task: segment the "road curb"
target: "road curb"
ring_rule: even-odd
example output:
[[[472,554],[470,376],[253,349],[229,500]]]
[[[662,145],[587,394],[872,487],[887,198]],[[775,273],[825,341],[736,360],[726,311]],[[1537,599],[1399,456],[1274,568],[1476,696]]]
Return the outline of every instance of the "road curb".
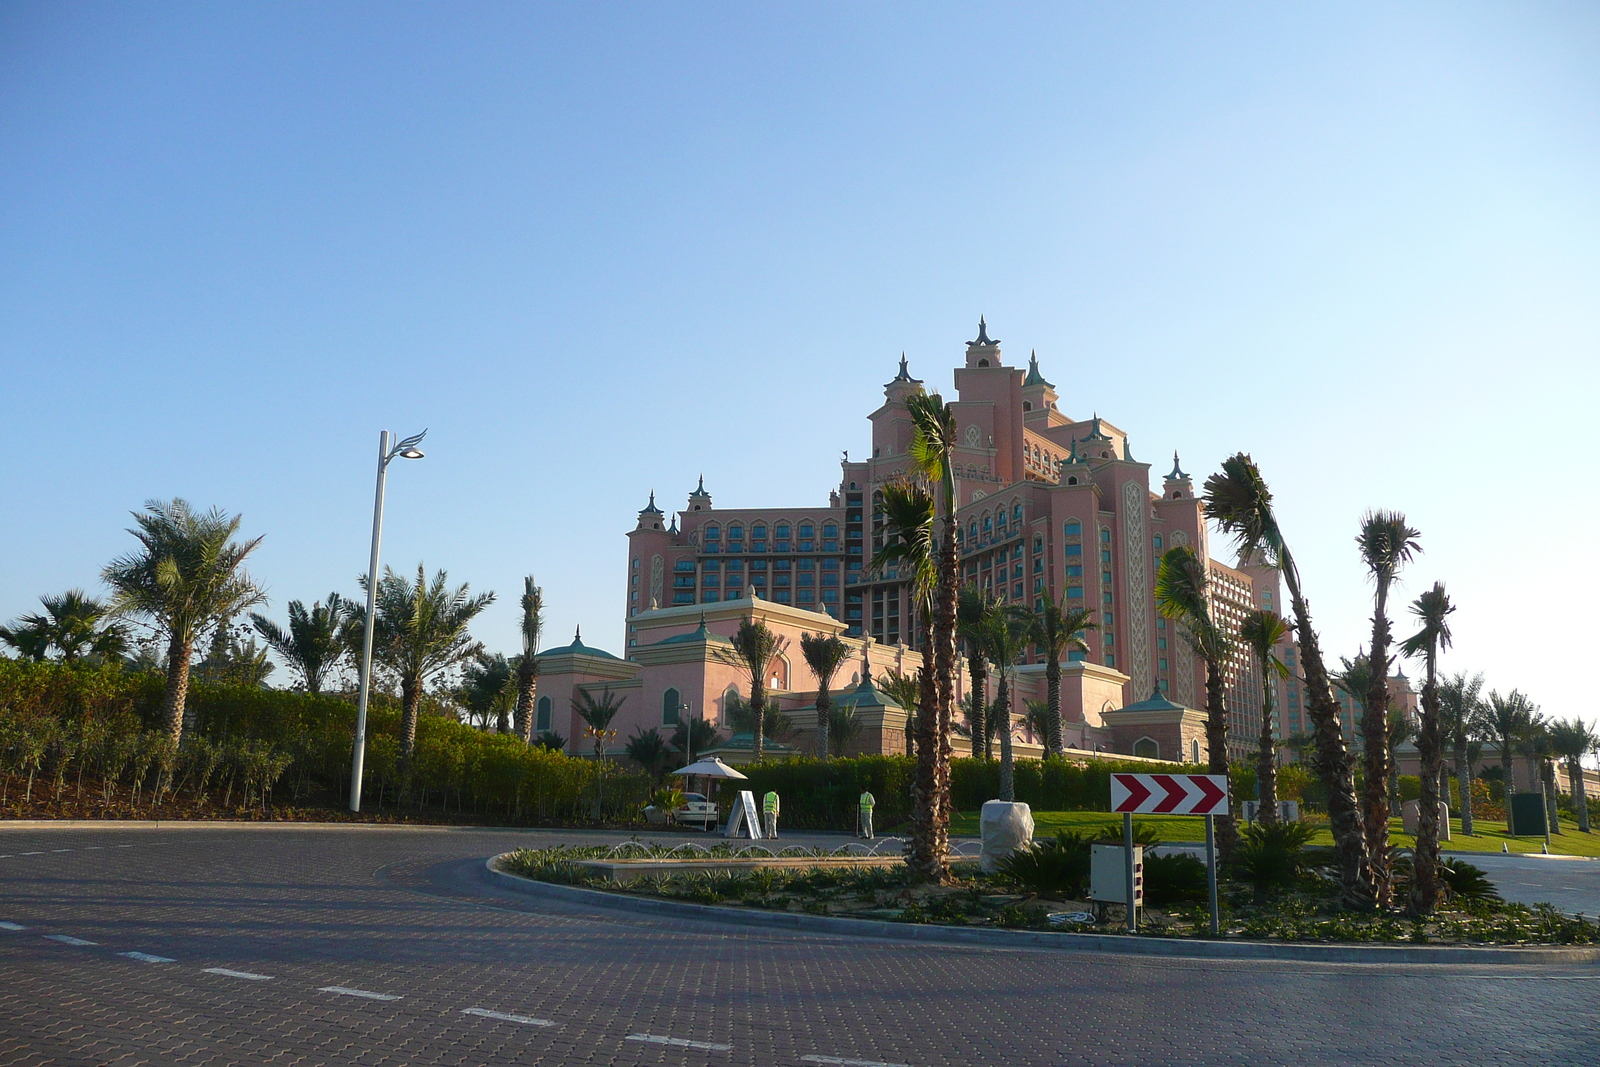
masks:
[[[515,892],[599,908],[721,924],[839,935],[997,948],[1037,948],[1118,955],[1391,964],[1478,963],[1508,965],[1600,962],[1600,946],[1562,947],[1458,947],[1403,945],[1285,944],[1219,941],[968,928],[762,911],[660,900],[536,881],[499,870],[496,865],[505,853],[486,859],[483,869],[486,881]]]

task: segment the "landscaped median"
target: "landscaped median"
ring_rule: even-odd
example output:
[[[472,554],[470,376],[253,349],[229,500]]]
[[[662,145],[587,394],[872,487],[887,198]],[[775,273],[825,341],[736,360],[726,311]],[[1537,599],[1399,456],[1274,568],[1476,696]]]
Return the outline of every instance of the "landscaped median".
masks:
[[[1501,902],[1480,872],[1457,866],[1452,903],[1425,920],[1398,913],[1341,911],[1333,883],[1315,866],[1315,852],[1286,883],[1280,873],[1264,878],[1241,865],[1241,880],[1224,881],[1222,938],[1207,938],[1203,869],[1188,855],[1147,855],[1147,904],[1140,934],[1122,933],[1120,907],[1093,905],[1081,898],[1087,863],[1079,864],[1085,840],[1065,836],[1020,852],[995,873],[983,873],[973,861],[957,861],[949,885],[918,884],[910,869],[890,856],[860,855],[859,845],[829,852],[789,847],[780,855],[758,845],[681,845],[671,849],[635,841],[620,845],[517,850],[489,861],[490,877],[519,889],[605,906],[745,925],[795,927],[922,940],[978,941],[1151,954],[1436,962],[1443,959],[1540,962],[1600,960],[1600,924],[1564,915],[1548,907]]]

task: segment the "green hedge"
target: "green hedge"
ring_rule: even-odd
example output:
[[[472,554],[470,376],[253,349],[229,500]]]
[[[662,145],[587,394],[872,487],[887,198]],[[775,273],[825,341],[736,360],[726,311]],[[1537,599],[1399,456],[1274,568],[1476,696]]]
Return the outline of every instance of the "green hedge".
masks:
[[[604,821],[635,821],[652,784],[648,774],[610,761],[600,762],[523,744],[515,738],[479,731],[445,714],[423,714],[419,720],[409,793],[403,792],[397,771],[399,710],[393,697],[375,693],[370,706],[363,806],[393,804],[445,814],[468,813],[519,822],[579,821],[591,819],[597,793]],[[158,674],[0,659],[0,773],[26,775],[28,742],[43,740],[45,754],[37,772],[53,775],[65,763],[110,777],[128,791],[139,781],[137,746],[115,749],[116,738],[139,739],[152,748],[163,731],[158,719],[164,679]],[[188,692],[198,738],[228,751],[263,743],[288,758],[277,789],[342,805],[346,800],[356,709],[347,697],[196,682]],[[171,777],[181,784],[184,768],[178,766]]]

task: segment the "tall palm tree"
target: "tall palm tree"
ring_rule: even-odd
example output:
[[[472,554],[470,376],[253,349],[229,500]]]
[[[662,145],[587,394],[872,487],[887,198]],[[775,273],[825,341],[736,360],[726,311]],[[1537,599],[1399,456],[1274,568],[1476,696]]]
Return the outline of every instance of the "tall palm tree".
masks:
[[[1513,759],[1518,748],[1533,729],[1537,720],[1537,708],[1524,694],[1516,689],[1503,696],[1496,689],[1488,695],[1482,721],[1484,730],[1498,747],[1507,814],[1509,818],[1515,787]]]
[[[1373,669],[1364,701],[1368,712],[1362,719],[1364,764],[1363,819],[1367,850],[1372,867],[1377,904],[1387,907],[1392,895],[1392,879],[1388,858],[1388,831],[1391,803],[1389,792],[1391,742],[1386,735],[1389,708],[1388,685],[1391,634],[1387,610],[1387,598],[1400,568],[1420,550],[1416,540],[1420,533],[1408,525],[1402,512],[1369,511],[1363,518],[1356,541],[1374,587],[1374,608],[1369,656]]]
[[[492,591],[472,596],[466,583],[452,589],[447,586],[447,572],[438,570],[430,582],[423,565],[419,564],[414,582],[386,567],[376,589],[373,628],[374,657],[398,678],[401,690],[402,715],[400,729],[399,761],[402,772],[407,769],[414,750],[420,704],[428,679],[477,659],[484,646],[469,635],[469,624],[496,598]],[[353,601],[348,601],[354,640],[360,642],[365,621],[364,610]],[[361,585],[364,590],[369,579],[363,575]]]
[[[765,709],[768,703],[766,693],[766,675],[772,663],[787,645],[787,641],[772,631],[763,622],[750,618],[742,621],[738,630],[731,640],[731,647],[717,652],[723,661],[746,672],[750,680],[749,706],[754,709]],[[754,713],[751,717],[753,760],[758,761],[764,758],[765,716]]]
[[[255,629],[267,643],[300,677],[306,692],[313,695],[321,694],[325,681],[350,651],[343,631],[348,612],[346,603],[338,593],[331,593],[325,603],[314,602],[309,611],[301,600],[291,600],[288,605],[289,626],[286,630],[260,613],[251,613],[249,617]]]
[[[948,729],[941,730],[937,668],[938,627],[930,625],[927,645],[922,649],[923,663],[917,674],[918,687],[914,733],[908,732],[908,749],[914,748],[917,761],[912,790],[911,866],[921,878],[942,882],[948,871],[948,759],[941,777],[941,748],[948,749]],[[921,481],[904,481],[887,484],[882,490],[881,508],[885,522],[885,543],[871,561],[875,570],[889,563],[896,564],[900,573],[909,577],[914,605],[924,618],[934,618],[936,594],[941,587],[934,538],[936,503],[932,491]]]
[[[1064,752],[1060,700],[1060,657],[1069,650],[1088,651],[1081,636],[1085,631],[1096,628],[1092,612],[1085,609],[1069,609],[1056,602],[1046,600],[1030,618],[1030,637],[1035,646],[1044,653],[1046,682],[1046,719],[1045,756],[1062,757]]]
[[[1210,608],[1209,581],[1206,564],[1192,546],[1180,545],[1167,550],[1162,556],[1155,586],[1155,601],[1159,614],[1182,623],[1185,640],[1206,665],[1206,727],[1209,773],[1224,775],[1228,774],[1226,686],[1225,665],[1232,651],[1232,642],[1213,619]],[[1221,816],[1217,826],[1219,847],[1225,857],[1231,857],[1238,836],[1232,814]]]
[[[1463,671],[1439,682],[1440,723],[1443,734],[1450,739],[1459,796],[1460,817],[1464,834],[1474,837],[1472,804],[1473,764],[1472,740],[1482,713],[1482,690],[1484,678],[1481,673],[1469,676]]]
[[[1275,825],[1278,820],[1276,784],[1277,747],[1273,734],[1273,679],[1286,679],[1290,674],[1288,667],[1276,653],[1275,648],[1288,636],[1288,623],[1272,611],[1263,609],[1248,613],[1241,624],[1240,637],[1261,664],[1263,694],[1262,719],[1256,764],[1259,802],[1257,820],[1266,825]]]
[[[243,520],[215,508],[203,513],[194,511],[186,501],[176,497],[172,501],[148,500],[143,513],[134,513],[136,527],[130,530],[142,545],[139,551],[114,559],[103,571],[103,578],[114,591],[112,610],[118,614],[143,616],[168,638],[167,677],[160,711],[174,743],[180,743],[193,718],[186,701],[194,643],[204,631],[266,600],[265,593],[253,583],[242,564],[261,541],[259,537],[240,543],[233,540]]]
[[[1600,746],[1600,735],[1582,719],[1575,718],[1553,722],[1549,731],[1554,751],[1565,761],[1573,805],[1577,818],[1580,832],[1591,833],[1582,763],[1582,758]]]
[[[1242,558],[1253,558],[1258,551],[1281,573],[1290,595],[1307,696],[1307,709],[1317,741],[1316,769],[1326,790],[1331,832],[1334,838],[1339,874],[1347,904],[1370,904],[1373,899],[1370,870],[1361,820],[1355,796],[1353,769],[1339,723],[1339,708],[1332,691],[1297,569],[1273,509],[1270,490],[1250,456],[1240,452],[1224,461],[1221,471],[1207,479],[1204,489],[1205,514],[1236,540]]]
[[[667,768],[673,758],[673,749],[657,728],[645,730],[636,727],[634,734],[626,741],[624,748],[627,756],[647,772],[658,786],[664,781]]]
[[[986,760],[991,758],[990,739],[992,731],[986,721],[988,678],[984,633],[989,615],[1002,603],[998,597],[974,584],[968,584],[959,589],[957,608],[957,634],[966,649],[971,701],[972,755]]]
[[[999,800],[1009,802],[1015,801],[1014,770],[1014,725],[1012,717],[1011,698],[1016,661],[1022,656],[1028,646],[1032,622],[1031,613],[1024,608],[1007,609],[998,607],[990,615],[982,631],[988,657],[994,664],[998,674],[997,694],[993,711],[1000,742]]]
[[[517,685],[515,712],[515,732],[524,743],[531,743],[534,720],[533,710],[539,665],[537,655],[544,622],[542,588],[536,585],[533,576],[525,576],[524,591],[520,600],[521,617],[519,629],[523,651],[516,661]]]
[[[849,656],[849,647],[836,635],[819,633],[802,633],[801,646],[803,658],[818,681],[818,689],[816,701],[819,758],[825,761],[830,757],[829,730],[832,723],[832,703],[830,690],[832,679]]]
[[[73,663],[86,656],[117,657],[125,654],[129,643],[128,629],[112,619],[111,606],[74,588],[63,594],[40,596],[45,613],[22,615],[13,628],[0,627],[0,638],[22,651],[28,658],[43,660],[49,648],[54,647],[60,654],[62,662]]]
[[[958,535],[953,453],[957,445],[957,426],[954,412],[938,394],[917,393],[907,397],[906,404],[914,429],[908,452],[916,470],[928,481],[936,495],[939,532],[936,541],[935,570],[937,581],[933,596],[930,641],[933,653],[934,719],[923,731],[933,757],[931,794],[923,806],[929,822],[926,833],[918,835],[914,789],[912,865],[923,878],[941,882],[948,878],[948,827],[950,816],[950,769],[955,679],[958,669],[955,641],[957,591],[959,583]]]
[[[1439,655],[1451,645],[1451,633],[1448,617],[1455,609],[1442,582],[1436,582],[1432,589],[1421,595],[1411,606],[1411,611],[1421,624],[1421,629],[1401,644],[1401,652],[1409,657],[1424,656],[1424,682],[1420,699],[1420,720],[1416,737],[1420,766],[1421,789],[1410,903],[1412,910],[1422,915],[1431,914],[1437,904],[1439,893],[1439,781],[1443,758],[1442,718],[1437,667]]]

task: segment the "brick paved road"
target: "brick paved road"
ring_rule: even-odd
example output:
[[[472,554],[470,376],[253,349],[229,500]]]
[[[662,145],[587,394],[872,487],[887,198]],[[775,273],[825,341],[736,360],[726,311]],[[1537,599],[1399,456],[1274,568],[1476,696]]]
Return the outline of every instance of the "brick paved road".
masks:
[[[539,901],[487,889],[477,875],[481,857],[544,837],[529,833],[294,829],[142,831],[0,832],[0,972],[0,1064],[605,1064],[609,1065],[1024,1064],[1579,1064],[1600,1064],[1600,968],[1442,968],[1171,960],[911,944],[660,921]]]

